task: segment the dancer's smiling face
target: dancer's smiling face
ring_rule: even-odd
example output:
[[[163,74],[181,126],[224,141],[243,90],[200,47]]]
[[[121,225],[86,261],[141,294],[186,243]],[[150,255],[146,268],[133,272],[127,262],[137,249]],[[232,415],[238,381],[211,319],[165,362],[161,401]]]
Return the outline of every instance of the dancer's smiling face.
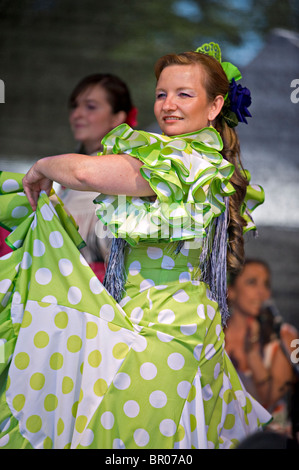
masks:
[[[159,77],[156,88],[156,98],[154,108],[154,112],[158,123],[161,129],[166,135],[173,136],[197,131],[209,125],[219,113],[224,101],[222,96],[218,96],[210,103],[204,86],[205,78],[205,69],[199,64],[191,64],[189,65],[170,65],[163,69]]]

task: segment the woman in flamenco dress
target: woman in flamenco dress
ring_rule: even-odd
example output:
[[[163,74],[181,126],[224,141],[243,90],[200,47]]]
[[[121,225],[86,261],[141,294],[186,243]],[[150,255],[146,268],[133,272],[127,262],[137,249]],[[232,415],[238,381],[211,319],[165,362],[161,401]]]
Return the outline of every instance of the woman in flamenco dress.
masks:
[[[11,232],[6,241],[14,250],[0,259],[1,272],[0,291],[0,448],[194,449],[231,448],[271,420],[271,416],[245,389],[224,349],[225,340],[223,330],[228,314],[226,303],[226,272],[240,269],[244,258],[243,232],[254,227],[249,211],[262,202],[264,196],[260,186],[249,186],[249,174],[242,169],[239,157],[239,143],[234,127],[249,116],[250,92],[235,83],[242,77],[236,67],[222,60],[218,44],[210,42],[191,52],[161,57],[156,64],[157,83],[154,111],[163,135],[134,130],[124,123],[108,133],[102,141],[103,151],[97,158],[76,154],[48,157],[37,161],[25,176],[3,172],[1,176],[1,224]],[[67,215],[51,187],[53,180],[70,189],[95,191],[95,209],[98,216],[109,228],[114,236],[104,284],[99,281],[80,252],[82,242],[72,218]]]

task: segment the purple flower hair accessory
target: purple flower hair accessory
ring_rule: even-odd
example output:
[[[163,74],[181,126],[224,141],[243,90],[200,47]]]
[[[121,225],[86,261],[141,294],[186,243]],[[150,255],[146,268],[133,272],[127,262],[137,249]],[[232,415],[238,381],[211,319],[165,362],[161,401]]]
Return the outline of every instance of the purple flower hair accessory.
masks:
[[[224,99],[224,105],[221,112],[222,117],[229,127],[233,128],[240,122],[248,124],[246,118],[247,117],[252,117],[248,109],[251,103],[251,95],[249,89],[239,84],[237,86],[236,81],[240,80],[242,76],[240,72],[236,66],[229,62],[222,62],[221,57],[221,50],[218,44],[213,42],[206,43],[195,50],[198,52],[212,56],[220,63],[225,73],[229,83],[229,90]]]
[[[251,104],[251,96],[250,91],[247,87],[243,87],[239,84],[237,85],[235,80],[233,77],[230,85],[228,97],[230,101],[230,108],[232,112],[234,112],[237,117],[238,121],[244,123],[248,124],[246,118],[247,117],[252,117],[248,109]]]

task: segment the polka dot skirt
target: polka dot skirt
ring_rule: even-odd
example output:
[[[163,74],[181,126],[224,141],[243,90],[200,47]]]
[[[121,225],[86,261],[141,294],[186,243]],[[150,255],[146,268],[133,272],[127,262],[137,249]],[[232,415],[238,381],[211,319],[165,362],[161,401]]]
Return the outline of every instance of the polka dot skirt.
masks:
[[[161,243],[154,246],[142,242],[135,248],[128,248],[125,257],[127,279],[123,299],[118,305],[90,269],[46,195],[42,195],[36,212],[18,225],[19,248],[0,259],[0,366],[1,380],[6,386],[0,397],[0,448],[103,448],[112,449],[229,448],[270,419],[269,415],[245,390],[224,350],[224,339],[218,305],[208,299],[207,286],[200,282],[197,268],[199,252],[185,247],[177,257],[173,255],[171,244]]]

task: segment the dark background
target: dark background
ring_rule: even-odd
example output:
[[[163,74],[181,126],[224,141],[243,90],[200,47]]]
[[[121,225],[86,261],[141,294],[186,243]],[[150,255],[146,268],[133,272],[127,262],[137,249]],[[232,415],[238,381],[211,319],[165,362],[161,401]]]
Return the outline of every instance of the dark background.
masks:
[[[269,263],[273,276],[273,294],[280,311],[287,320],[299,327],[299,194],[298,190],[299,162],[299,104],[291,101],[291,81],[299,78],[299,2],[295,0],[125,0],[0,0],[0,79],[5,83],[5,103],[0,103],[0,157],[2,170],[26,172],[35,160],[45,156],[74,151],[75,145],[68,124],[67,99],[72,88],[85,75],[97,72],[110,72],[121,76],[129,85],[135,103],[139,111],[137,128],[154,129],[153,105],[155,84],[153,66],[156,60],[165,53],[194,49],[205,42],[214,41],[221,45],[223,60],[231,61],[239,67],[244,78],[241,83],[251,89],[253,100],[250,110],[253,116],[248,125],[240,125],[238,131],[240,137],[244,164],[252,174],[252,181],[262,185],[266,192],[266,203],[257,209],[255,219],[258,225],[259,237],[246,236],[246,254],[261,257]]]

